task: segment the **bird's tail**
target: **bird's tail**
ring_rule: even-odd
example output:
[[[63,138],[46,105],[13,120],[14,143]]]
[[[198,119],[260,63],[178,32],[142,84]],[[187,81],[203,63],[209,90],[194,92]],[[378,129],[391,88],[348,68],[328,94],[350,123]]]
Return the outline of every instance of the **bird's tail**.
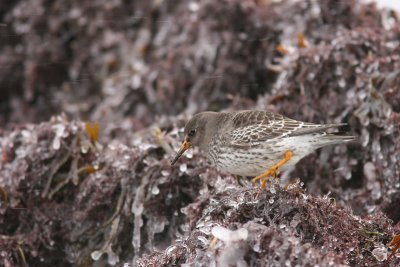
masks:
[[[341,135],[337,133],[333,134],[329,133],[327,133],[322,136],[321,136],[319,140],[321,147],[323,146],[339,144],[350,142],[353,142],[357,140],[356,136],[342,135]]]

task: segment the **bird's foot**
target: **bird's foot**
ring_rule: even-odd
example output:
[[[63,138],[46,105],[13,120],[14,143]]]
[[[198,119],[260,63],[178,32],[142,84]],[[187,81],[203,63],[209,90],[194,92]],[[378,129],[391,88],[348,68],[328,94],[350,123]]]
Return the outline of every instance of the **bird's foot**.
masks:
[[[260,185],[261,189],[265,189],[267,187],[267,183],[270,178],[271,177],[275,178],[278,176],[279,172],[278,168],[277,168],[274,166],[273,166],[265,172],[260,175],[257,176],[252,179],[252,182],[255,183],[259,180],[260,180]]]
[[[217,243],[218,242],[218,238],[217,237],[213,237],[213,238],[210,243],[209,246],[210,249],[213,249]]]
[[[293,152],[289,150],[290,151],[285,152],[284,158],[279,162],[275,165],[270,168],[265,172],[253,178],[252,181],[254,183],[260,180],[260,189],[262,190],[266,188],[267,187],[267,183],[270,177],[277,178],[277,177],[279,173],[279,168],[291,159],[293,155]]]

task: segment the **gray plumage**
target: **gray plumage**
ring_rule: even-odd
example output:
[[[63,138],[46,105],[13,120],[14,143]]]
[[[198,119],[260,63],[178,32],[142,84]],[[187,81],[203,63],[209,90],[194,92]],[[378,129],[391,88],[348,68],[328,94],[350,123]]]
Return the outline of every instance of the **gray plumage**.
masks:
[[[222,112],[204,112],[196,114],[186,125],[184,131],[186,140],[193,146],[198,146],[207,153],[208,157],[213,164],[230,173],[245,176],[255,176],[259,175],[274,165],[282,159],[286,151],[293,151],[293,157],[280,169],[284,170],[293,166],[302,158],[316,149],[328,145],[339,144],[354,140],[355,136],[346,136],[327,133],[326,129],[339,127],[346,124],[316,124],[297,121],[272,112],[264,111],[244,110],[246,111]]]

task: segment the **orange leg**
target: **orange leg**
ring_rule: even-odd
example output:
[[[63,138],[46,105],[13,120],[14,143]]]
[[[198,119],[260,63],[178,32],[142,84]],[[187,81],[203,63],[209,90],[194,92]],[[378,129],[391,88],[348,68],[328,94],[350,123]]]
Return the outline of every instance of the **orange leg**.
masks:
[[[275,178],[277,177],[279,168],[282,166],[292,158],[293,154],[293,152],[289,150],[290,151],[285,152],[284,157],[283,159],[263,173],[253,178],[252,181],[254,183],[260,179],[261,189],[265,189],[266,188],[269,177],[273,177]]]
[[[218,238],[217,237],[213,237],[213,238],[210,243],[209,246],[210,250],[211,248],[212,250],[217,243],[218,241]]]

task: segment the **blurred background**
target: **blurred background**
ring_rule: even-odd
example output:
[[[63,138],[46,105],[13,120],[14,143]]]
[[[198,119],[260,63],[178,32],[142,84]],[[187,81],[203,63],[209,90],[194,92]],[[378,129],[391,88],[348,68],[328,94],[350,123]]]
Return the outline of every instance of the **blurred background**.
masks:
[[[276,1],[270,0],[248,1],[188,1],[170,0],[134,1],[114,0],[74,1],[40,0],[32,1],[5,0],[0,2],[0,125],[23,122],[36,122],[48,120],[51,115],[63,112],[72,117],[109,121],[129,117],[135,129],[143,127],[154,121],[155,116],[166,114],[174,115],[184,111],[193,112],[206,109],[217,110],[232,108],[253,107],[259,98],[268,95],[294,95],[276,83],[280,71],[274,67],[283,56],[276,48],[281,43],[295,54],[298,35],[302,33],[311,47],[319,47],[330,44],[341,35],[349,34],[348,30],[365,27],[372,31],[377,28],[391,28],[395,22],[395,15],[389,12],[381,13],[376,11],[374,4],[363,5],[374,1]],[[333,84],[326,80],[318,86],[331,90],[340,85],[348,89],[356,82],[338,71],[334,72],[341,84]],[[381,0],[377,6],[381,8],[398,2]],[[293,108],[308,108],[296,101]],[[319,122],[323,117],[309,118]],[[280,92],[273,91],[274,85]],[[306,84],[303,91],[309,91]]]

